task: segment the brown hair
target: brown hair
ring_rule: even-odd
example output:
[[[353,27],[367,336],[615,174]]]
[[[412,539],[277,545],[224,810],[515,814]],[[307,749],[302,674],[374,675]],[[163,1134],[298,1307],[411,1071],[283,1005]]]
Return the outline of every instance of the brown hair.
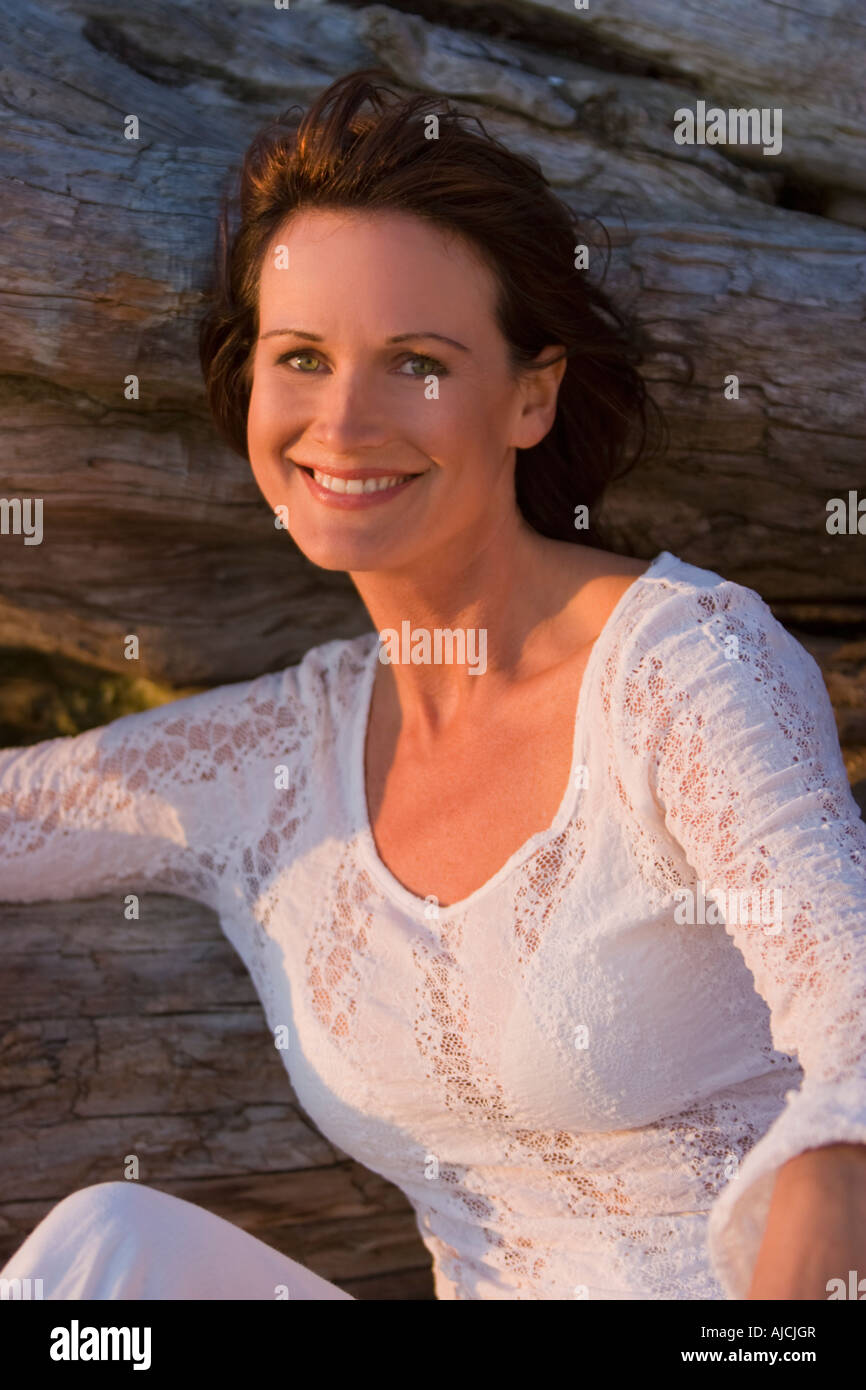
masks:
[[[239,226],[230,237],[231,196],[224,195],[217,235],[215,284],[209,310],[200,327],[200,359],[210,408],[220,433],[244,459],[253,355],[258,332],[258,279],[267,244],[288,215],[303,208],[404,211],[467,239],[493,271],[498,286],[497,322],[509,346],[512,371],[532,370],[531,362],[547,345],[564,344],[568,361],[558,390],[556,418],[547,436],[534,447],[516,452],[515,493],[522,515],[541,535],[599,545],[597,529],[575,530],[574,507],[597,504],[606,486],[658,447],[665,435],[664,420],[638,372],[645,350],[640,331],[575,264],[575,245],[591,243],[579,219],[553,192],[536,161],[510,151],[477,123],[481,134],[464,127],[465,118],[445,100],[427,95],[401,96],[372,80],[385,73],[374,68],[350,73],[331,84],[297,122],[290,107],[256,135],[244,156],[238,179]],[[438,118],[438,138],[425,138],[425,121],[433,114]],[[366,101],[373,113],[359,113]]]

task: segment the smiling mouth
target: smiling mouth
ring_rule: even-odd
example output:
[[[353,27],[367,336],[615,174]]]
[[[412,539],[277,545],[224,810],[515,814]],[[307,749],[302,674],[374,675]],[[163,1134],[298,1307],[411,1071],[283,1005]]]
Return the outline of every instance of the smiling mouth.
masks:
[[[295,464],[325,489],[334,493],[353,495],[370,494],[398,487],[421,475],[420,473],[406,473],[391,475],[369,476],[354,476],[324,473],[307,466]]]

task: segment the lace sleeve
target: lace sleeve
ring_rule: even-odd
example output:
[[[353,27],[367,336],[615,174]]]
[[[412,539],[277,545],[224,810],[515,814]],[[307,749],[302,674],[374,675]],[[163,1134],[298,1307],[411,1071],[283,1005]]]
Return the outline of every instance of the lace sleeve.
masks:
[[[797,1055],[804,1076],[800,1089],[787,1092],[785,1107],[714,1201],[708,1224],[708,1252],[716,1274],[731,1299],[746,1297],[779,1167],[803,1150],[835,1142],[866,1142],[866,830],[848,784],[828,695],[818,665],[753,591],[728,581],[690,589],[649,615],[629,656],[621,695],[630,742],[628,756],[643,768],[639,779],[666,826],[705,888],[724,891],[722,925],[742,954],[769,1009],[772,1041],[779,1051]],[[666,606],[677,614],[673,623],[662,621]]]
[[[257,799],[255,777],[273,779],[272,763],[289,742],[298,711],[285,689],[290,670],[213,690],[113,721],[75,736],[50,739],[25,748],[0,750],[0,900],[21,902],[88,897],[126,886],[167,892],[215,906],[220,879],[225,870],[233,828],[244,821],[245,807]]]

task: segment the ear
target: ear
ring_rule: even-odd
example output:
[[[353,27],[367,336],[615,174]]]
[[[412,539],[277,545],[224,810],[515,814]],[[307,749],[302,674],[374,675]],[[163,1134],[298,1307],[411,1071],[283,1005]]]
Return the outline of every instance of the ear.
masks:
[[[533,361],[537,363],[523,373],[520,385],[523,400],[515,427],[509,443],[516,448],[527,449],[539,443],[551,429],[555,418],[559,386],[567,366],[566,349],[562,344],[545,347]]]

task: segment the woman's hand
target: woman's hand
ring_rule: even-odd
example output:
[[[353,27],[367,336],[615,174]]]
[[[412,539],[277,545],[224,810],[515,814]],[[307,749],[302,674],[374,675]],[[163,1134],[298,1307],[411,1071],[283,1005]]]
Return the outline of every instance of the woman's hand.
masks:
[[[802,1152],[780,1168],[772,1194],[764,1236],[760,1246],[747,1298],[754,1300],[828,1300],[828,1281],[841,1278],[848,1292],[850,1270],[856,1271],[856,1282],[865,1281],[857,1297],[866,1298],[866,1144],[834,1144]]]

